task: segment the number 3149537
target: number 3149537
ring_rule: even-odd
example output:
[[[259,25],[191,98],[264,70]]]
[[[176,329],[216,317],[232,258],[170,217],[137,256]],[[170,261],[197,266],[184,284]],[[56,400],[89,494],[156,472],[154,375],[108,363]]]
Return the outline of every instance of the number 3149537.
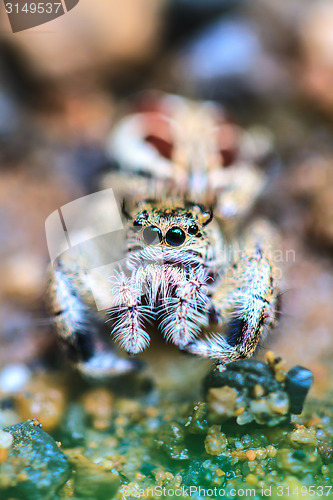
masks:
[[[33,14],[37,13],[41,14],[45,13],[49,14],[54,13],[52,14],[57,14],[60,8],[62,8],[62,3],[60,2],[56,3],[52,3],[48,2],[48,3],[43,2],[35,3],[26,3],[22,4],[17,2],[18,3],[13,3],[7,2],[5,6],[7,14],[15,13],[19,14],[20,13]]]

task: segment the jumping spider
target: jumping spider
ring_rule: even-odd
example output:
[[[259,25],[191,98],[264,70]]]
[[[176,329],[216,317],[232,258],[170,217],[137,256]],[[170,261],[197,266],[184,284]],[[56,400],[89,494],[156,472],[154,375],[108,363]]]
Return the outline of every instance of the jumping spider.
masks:
[[[58,334],[70,357],[82,373],[96,378],[115,375],[136,369],[137,363],[133,356],[147,348],[150,340],[146,323],[153,322],[164,338],[189,353],[214,359],[223,364],[252,356],[266,326],[272,326],[276,318],[277,295],[272,264],[269,257],[269,248],[274,238],[274,230],[265,220],[250,221],[249,213],[264,184],[264,173],[253,163],[266,153],[265,146],[258,152],[260,141],[255,146],[256,139],[229,122],[219,107],[211,102],[198,103],[175,96],[164,95],[153,99],[149,109],[124,118],[112,133],[108,146],[120,169],[105,176],[103,187],[113,186],[120,202],[125,199],[122,212],[126,220],[122,250],[123,262],[107,280],[115,301],[106,311],[96,311],[89,284],[81,270],[85,265],[80,256],[75,258],[61,256],[50,272],[49,300]],[[105,323],[111,326],[111,337],[131,357],[121,358],[99,334]]]

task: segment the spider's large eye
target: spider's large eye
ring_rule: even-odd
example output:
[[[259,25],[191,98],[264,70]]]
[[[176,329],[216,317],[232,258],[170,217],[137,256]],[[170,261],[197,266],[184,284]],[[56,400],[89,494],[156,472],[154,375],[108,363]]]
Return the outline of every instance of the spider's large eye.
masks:
[[[162,235],[161,231],[158,227],[154,226],[149,226],[144,229],[143,234],[143,238],[145,242],[151,245],[156,245],[160,243],[162,239]]]
[[[170,229],[169,229],[166,234],[166,240],[169,245],[174,246],[179,246],[183,244],[185,240],[186,236],[184,232],[181,228],[175,227]]]
[[[197,234],[199,229],[197,225],[197,224],[193,223],[195,224],[191,224],[188,228],[188,233],[191,235],[195,235]]]

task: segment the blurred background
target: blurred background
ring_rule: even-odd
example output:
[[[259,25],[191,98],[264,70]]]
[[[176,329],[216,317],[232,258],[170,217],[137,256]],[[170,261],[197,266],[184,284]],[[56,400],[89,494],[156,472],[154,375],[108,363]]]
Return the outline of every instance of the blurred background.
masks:
[[[287,365],[300,364],[312,369],[315,376],[315,397],[328,399],[332,392],[333,320],[333,140],[333,4],[329,1],[219,0],[81,0],[79,4],[65,15],[39,27],[13,34],[2,1],[0,8],[0,370],[8,363],[23,363],[30,367],[54,361],[57,351],[43,304],[44,279],[48,258],[44,227],[46,217],[61,205],[97,189],[100,177],[110,166],[105,153],[105,141],[126,100],[138,91],[154,88],[201,99],[214,99],[222,103],[241,126],[262,124],[272,131],[279,160],[269,174],[269,184],[257,208],[279,226],[282,234],[284,249],[294,249],[296,258],[283,263],[286,288],[283,292],[281,321],[258,355],[263,356],[268,347],[287,359]]]

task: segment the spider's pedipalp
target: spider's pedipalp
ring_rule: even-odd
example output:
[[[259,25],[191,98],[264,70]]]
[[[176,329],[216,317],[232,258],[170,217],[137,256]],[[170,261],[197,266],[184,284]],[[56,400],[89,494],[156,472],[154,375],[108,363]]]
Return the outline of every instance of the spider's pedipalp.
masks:
[[[184,350],[192,354],[208,358],[217,359],[222,362],[227,362],[227,360],[231,360],[234,350],[234,348],[229,344],[225,338],[220,335],[216,334],[212,334],[211,336],[207,336],[203,339],[197,339],[185,346]]]
[[[205,290],[206,278],[202,268],[198,268],[197,272],[193,271],[191,276],[186,279],[177,279],[177,273],[173,273],[173,280],[169,283],[175,287],[174,296],[167,297],[162,304],[161,311],[162,321],[160,326],[163,334],[166,339],[171,341],[179,347],[182,348],[198,335],[202,327],[207,324],[207,316],[205,308],[209,300]]]
[[[144,293],[138,282],[135,271],[133,271],[130,279],[122,272],[113,278],[114,283],[113,292],[118,305],[117,312],[118,318],[113,326],[111,335],[119,344],[123,348],[130,354],[133,355],[143,351],[149,344],[150,338],[144,327],[145,320],[153,317],[153,311],[148,307],[141,304],[142,296]]]

